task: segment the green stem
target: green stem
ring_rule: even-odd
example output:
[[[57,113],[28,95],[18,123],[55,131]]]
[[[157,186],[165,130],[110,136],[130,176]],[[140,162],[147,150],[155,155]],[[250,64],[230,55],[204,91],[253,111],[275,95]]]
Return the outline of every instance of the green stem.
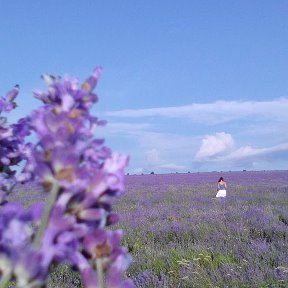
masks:
[[[10,272],[5,274],[4,274],[2,278],[1,279],[0,284],[0,288],[4,288],[8,287],[8,285],[11,279],[12,273]]]
[[[13,184],[9,190],[9,192],[8,190],[6,194],[8,195],[12,193],[14,188],[15,188],[16,184],[17,183]]]
[[[58,182],[54,181],[51,190],[50,190],[48,199],[46,200],[45,209],[42,215],[41,222],[40,226],[36,234],[33,245],[35,248],[40,246],[42,237],[45,230],[47,226],[49,219],[50,213],[56,200],[58,194],[59,188]]]
[[[104,283],[104,274],[103,269],[102,260],[101,258],[97,258],[96,261],[97,276],[98,280],[98,286],[96,287],[101,288],[105,288]]]

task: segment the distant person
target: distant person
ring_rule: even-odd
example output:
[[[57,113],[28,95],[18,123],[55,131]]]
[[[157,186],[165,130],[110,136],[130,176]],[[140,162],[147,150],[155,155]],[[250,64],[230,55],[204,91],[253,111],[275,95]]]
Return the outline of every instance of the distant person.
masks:
[[[227,187],[226,183],[223,178],[224,177],[220,177],[220,179],[218,181],[217,187],[217,191],[216,198],[222,197],[226,197],[226,191]]]

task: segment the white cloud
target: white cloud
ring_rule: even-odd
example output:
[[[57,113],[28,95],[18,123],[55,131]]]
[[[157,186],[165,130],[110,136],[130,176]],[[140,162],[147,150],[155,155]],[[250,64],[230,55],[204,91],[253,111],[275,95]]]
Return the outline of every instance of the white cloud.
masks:
[[[117,122],[111,122],[109,121],[106,126],[102,127],[101,126],[97,127],[97,132],[96,130],[97,137],[101,137],[106,138],[110,136],[119,138],[120,137],[134,139],[137,141],[142,138],[143,134],[149,133],[148,131],[152,129],[153,125],[149,123],[139,123]]]
[[[281,144],[266,148],[254,148],[250,146],[244,146],[239,148],[227,155],[217,160],[228,161],[226,160],[232,161],[236,161],[248,159],[252,159],[251,161],[256,159],[268,157],[268,158],[277,156],[276,155],[276,154],[281,153],[287,153],[288,151],[288,143],[283,143]]]
[[[189,169],[185,165],[190,162],[193,157],[195,149],[197,148],[198,138],[192,135],[182,135],[174,133],[161,131],[160,132],[154,131],[157,126],[145,123],[109,123],[105,128],[100,127],[102,132],[96,135],[103,134],[101,136],[106,138],[106,143],[114,140],[116,145],[120,144],[122,148],[125,147],[125,153],[129,154],[130,158],[128,172],[132,174],[147,173],[150,171],[160,172],[171,171],[180,171]],[[113,150],[122,151],[124,151],[114,146]],[[174,166],[166,163],[179,163],[179,165],[174,164]],[[140,166],[144,170],[137,170]],[[184,161],[178,159],[184,159]]]
[[[146,159],[145,159],[148,164],[156,164],[160,162],[160,159],[158,150],[156,148],[152,148],[154,149],[149,150],[145,153]]]
[[[145,173],[149,171],[161,172],[170,171],[186,171],[196,169],[214,170],[253,167],[253,163],[257,163],[257,167],[269,167],[275,169],[280,166],[284,167],[288,160],[288,149],[286,144],[288,140],[287,132],[288,114],[288,97],[276,100],[266,101],[220,101],[204,104],[194,104],[183,106],[106,112],[111,121],[105,129],[106,136],[120,145],[131,155],[130,164],[131,170],[141,166]],[[215,133],[215,129],[226,132]],[[177,129],[178,125],[186,125]],[[117,123],[118,119],[123,120]],[[195,123],[193,126],[191,121]]]
[[[208,124],[216,124],[223,123],[238,119],[245,118],[251,116],[271,119],[279,121],[288,121],[288,97],[279,99],[268,101],[218,101],[211,103],[194,103],[189,105],[172,107],[151,108],[145,109],[128,109],[116,111],[111,111],[104,113],[106,115],[116,117],[136,118],[145,117],[150,117],[154,116],[170,118],[187,118],[193,121]]]
[[[130,133],[144,130],[151,129],[152,125],[149,123],[136,123],[118,122],[108,122],[106,126],[104,126],[104,130],[105,130],[109,133]]]
[[[234,145],[234,141],[231,135],[227,133],[221,132],[219,133],[214,134],[216,135],[209,135],[205,136],[202,140],[201,146],[199,150],[196,154],[195,156],[195,160],[202,161],[221,155],[224,153],[226,153],[232,149]]]
[[[260,163],[276,161],[278,159],[283,159],[287,158],[288,147],[288,143],[284,143],[276,145],[270,147],[258,148],[248,145],[237,148],[235,146],[234,141],[231,135],[223,132],[221,133],[217,133],[214,135],[209,135],[202,139],[202,143],[200,148],[193,159],[199,164],[216,163],[220,166],[224,164],[228,167],[229,165],[232,166],[246,165],[253,166],[253,163]]]
[[[173,163],[165,163],[167,164],[158,165],[156,168],[161,171],[162,170],[166,170],[177,171],[181,172],[186,171],[189,169],[188,167],[184,165],[180,165]]]

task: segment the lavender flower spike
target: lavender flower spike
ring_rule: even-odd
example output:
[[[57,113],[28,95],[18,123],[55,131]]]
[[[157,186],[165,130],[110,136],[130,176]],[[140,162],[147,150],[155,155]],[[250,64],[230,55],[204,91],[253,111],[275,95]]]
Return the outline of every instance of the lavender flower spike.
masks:
[[[70,262],[80,273],[85,287],[96,287],[100,288],[117,287],[133,287],[132,282],[124,278],[124,273],[131,261],[131,257],[127,254],[127,250],[119,246],[122,235],[122,231],[110,231],[105,229],[110,225],[117,222],[118,218],[112,211],[112,204],[115,198],[122,194],[124,190],[124,170],[128,162],[128,156],[116,153],[112,153],[110,149],[104,146],[103,140],[94,139],[93,126],[103,125],[103,121],[90,114],[90,108],[97,100],[97,96],[92,92],[96,85],[102,68],[94,68],[92,75],[79,87],[78,82],[74,79],[45,76],[44,80],[48,85],[48,92],[35,92],[35,97],[43,101],[44,105],[30,114],[29,121],[30,128],[38,139],[38,144],[28,151],[30,156],[24,171],[23,177],[31,173],[34,179],[41,183],[49,195],[41,220],[41,224],[34,239],[33,248],[41,254],[41,266],[47,268],[51,263]]]

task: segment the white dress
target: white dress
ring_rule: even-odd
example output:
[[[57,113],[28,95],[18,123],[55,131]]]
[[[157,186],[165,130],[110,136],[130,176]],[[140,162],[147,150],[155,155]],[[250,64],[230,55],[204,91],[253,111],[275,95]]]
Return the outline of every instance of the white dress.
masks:
[[[219,187],[219,189],[216,195],[216,198],[221,197],[226,197],[226,185],[224,184],[220,184]]]
[[[225,189],[222,189],[218,190],[218,191],[216,195],[216,198],[221,197],[226,197],[226,190]]]

